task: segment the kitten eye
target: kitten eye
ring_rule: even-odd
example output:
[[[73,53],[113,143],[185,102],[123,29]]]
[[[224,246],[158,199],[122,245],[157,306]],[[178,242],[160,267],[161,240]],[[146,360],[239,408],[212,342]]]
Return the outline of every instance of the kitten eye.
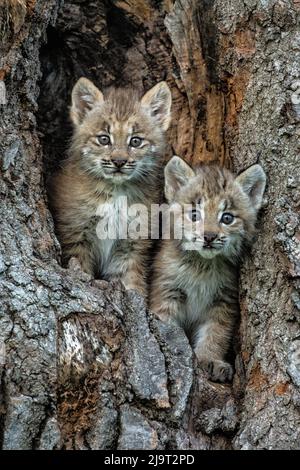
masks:
[[[221,218],[221,222],[227,225],[231,224],[233,222],[234,218],[234,216],[230,213],[224,213]]]
[[[140,147],[142,143],[143,139],[139,137],[132,137],[129,143],[130,146],[136,148]]]
[[[201,212],[198,210],[196,209],[194,209],[190,211],[189,210],[188,215],[189,219],[194,222],[199,221],[201,218]]]
[[[103,135],[105,134],[97,136],[97,141],[102,145],[109,145],[111,143],[110,138],[108,135]]]

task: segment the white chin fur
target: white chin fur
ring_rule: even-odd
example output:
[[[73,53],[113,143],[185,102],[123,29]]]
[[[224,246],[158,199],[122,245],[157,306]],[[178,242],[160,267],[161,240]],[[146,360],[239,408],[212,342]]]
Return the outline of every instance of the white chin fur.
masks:
[[[130,176],[130,174],[124,174],[126,173],[118,174],[112,174],[114,173],[109,174],[104,172],[103,175],[106,179],[112,180],[118,182],[124,181],[124,179],[128,179]]]
[[[221,253],[221,250],[219,250],[215,248],[207,249],[203,248],[203,247],[202,243],[192,242],[187,242],[183,243],[183,249],[186,251],[197,251],[201,257],[207,259],[211,259],[213,258]]]
[[[200,249],[202,250],[198,250],[199,253],[203,258],[207,259],[211,259],[220,254],[220,250],[214,249]]]
[[[200,254],[199,255],[206,259],[211,259],[220,254],[220,250],[216,249],[204,249],[202,244],[201,243],[193,242],[185,242],[183,245],[184,250],[189,251],[196,251]]]

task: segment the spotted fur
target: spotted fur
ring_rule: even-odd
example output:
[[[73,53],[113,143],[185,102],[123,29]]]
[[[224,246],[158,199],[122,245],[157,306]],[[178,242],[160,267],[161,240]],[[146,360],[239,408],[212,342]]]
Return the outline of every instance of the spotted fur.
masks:
[[[110,89],[103,93],[99,90],[87,79],[81,77],[72,91],[71,117],[74,125],[74,132],[68,160],[54,178],[50,192],[56,222],[57,232],[62,245],[65,262],[72,257],[77,257],[84,271],[107,280],[121,280],[127,288],[133,288],[145,293],[145,279],[151,240],[121,240],[99,240],[96,231],[99,219],[96,215],[97,209],[105,204],[110,204],[112,209],[106,215],[109,225],[117,225],[119,218],[120,197],[127,197],[128,205],[140,203],[150,207],[150,203],[156,203],[160,200],[162,163],[165,149],[165,133],[170,121],[171,94],[166,82],[159,83],[140,98],[133,89]],[[138,149],[130,145],[131,139],[134,135],[143,140]],[[104,135],[109,138],[109,144],[102,145],[98,137]]]
[[[154,262],[154,271],[150,296],[150,307],[163,321],[175,321],[185,329],[191,341],[200,364],[206,369],[213,380],[224,382],[232,378],[232,366],[225,360],[238,310],[238,267],[245,245],[249,245],[254,235],[257,213],[261,205],[266,179],[262,168],[258,165],[254,165],[235,178],[227,169],[216,166],[203,166],[193,169],[178,157],[173,157],[165,168],[165,194],[170,206],[169,210],[174,216],[174,225],[182,226],[189,215],[182,216],[182,209],[185,204],[199,212],[199,220],[191,224],[186,224],[186,230],[182,239],[162,240],[160,250]],[[226,224],[221,221],[224,213],[234,215],[233,223]]]

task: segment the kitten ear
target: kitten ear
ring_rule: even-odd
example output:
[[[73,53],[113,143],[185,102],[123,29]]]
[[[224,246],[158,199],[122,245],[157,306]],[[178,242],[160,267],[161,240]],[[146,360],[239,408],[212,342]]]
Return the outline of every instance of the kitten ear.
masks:
[[[147,107],[150,111],[151,115],[157,119],[165,132],[168,128],[171,120],[171,109],[172,99],[171,92],[166,82],[162,81],[157,84],[144,95],[141,100],[141,105]]]
[[[173,156],[170,160],[165,167],[164,173],[165,177],[165,195],[168,201],[169,202],[173,201],[175,196],[176,192],[189,181],[189,179],[195,176],[195,172],[184,160],[177,156]]]
[[[82,77],[77,82],[73,88],[72,93],[72,104],[70,114],[72,120],[75,125],[81,124],[83,120],[86,115],[92,108],[98,104],[101,104],[104,100],[103,95],[99,89],[89,80]]]
[[[260,165],[256,164],[244,171],[238,176],[237,176],[235,181],[241,186],[243,190],[249,197],[255,209],[257,210],[261,207],[262,201],[263,196],[266,184],[266,176],[264,171]]]

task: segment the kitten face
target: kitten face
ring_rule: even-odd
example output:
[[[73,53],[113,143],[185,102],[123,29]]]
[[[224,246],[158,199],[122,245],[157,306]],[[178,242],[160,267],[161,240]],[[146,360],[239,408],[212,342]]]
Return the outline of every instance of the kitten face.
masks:
[[[134,90],[124,89],[111,90],[104,96],[88,79],[80,79],[73,89],[71,115],[75,129],[72,149],[80,156],[80,163],[83,169],[95,177],[110,179],[117,183],[130,179],[147,177],[160,162],[160,158],[164,151],[164,135],[169,125],[170,119],[171,96],[169,88],[165,82],[159,83],[148,92],[140,100]]]
[[[175,225],[183,230],[183,238],[180,243],[183,250],[195,250],[204,258],[210,259],[221,254],[229,258],[235,258],[240,254],[243,242],[250,240],[254,232],[257,211],[260,208],[266,180],[264,172],[259,165],[254,165],[236,178],[227,170],[216,166],[202,166],[195,170],[191,168],[182,160],[174,156],[167,165],[165,171],[165,191],[168,201],[172,204],[171,209],[174,214]],[[184,206],[188,209],[181,216]]]

